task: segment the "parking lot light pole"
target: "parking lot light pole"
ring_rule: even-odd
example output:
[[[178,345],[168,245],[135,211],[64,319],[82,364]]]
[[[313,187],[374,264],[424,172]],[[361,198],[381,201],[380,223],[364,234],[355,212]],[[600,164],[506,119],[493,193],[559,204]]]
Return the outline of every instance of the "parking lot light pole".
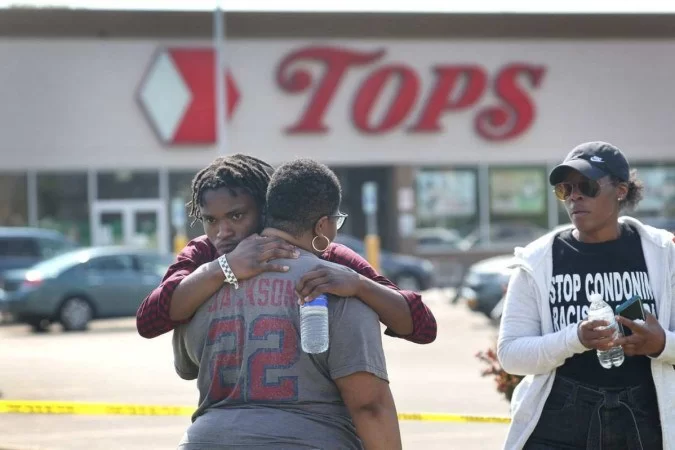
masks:
[[[213,24],[213,43],[215,59],[215,72],[214,76],[215,88],[215,134],[217,150],[220,156],[226,155],[227,145],[227,120],[226,116],[227,112],[227,92],[225,84],[226,79],[225,54],[225,36],[224,11],[221,9],[220,0],[216,0],[216,6],[214,11]]]

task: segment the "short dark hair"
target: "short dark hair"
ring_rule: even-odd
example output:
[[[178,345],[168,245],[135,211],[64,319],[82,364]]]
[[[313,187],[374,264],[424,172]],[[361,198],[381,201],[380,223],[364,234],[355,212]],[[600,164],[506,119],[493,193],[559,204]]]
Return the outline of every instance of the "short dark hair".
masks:
[[[270,165],[257,158],[242,154],[234,154],[228,156],[216,158],[211,164],[197,173],[192,182],[192,200],[187,204],[190,208],[190,216],[197,220],[201,220],[200,206],[203,206],[203,196],[206,191],[222,188],[228,188],[233,195],[237,195],[236,189],[242,189],[253,197],[261,212],[264,212],[267,189],[273,169]]]
[[[266,226],[284,231],[296,237],[313,228],[317,221],[324,216],[335,214],[340,206],[341,198],[341,186],[336,174],[323,164],[311,159],[298,159],[283,165],[276,169],[270,181],[267,193]]]
[[[636,169],[631,169],[628,181],[624,181],[614,176],[610,176],[612,184],[617,185],[623,182],[628,184],[628,192],[625,198],[620,203],[621,210],[626,210],[630,211],[634,210],[642,199],[644,194],[644,186],[642,181],[638,178]]]

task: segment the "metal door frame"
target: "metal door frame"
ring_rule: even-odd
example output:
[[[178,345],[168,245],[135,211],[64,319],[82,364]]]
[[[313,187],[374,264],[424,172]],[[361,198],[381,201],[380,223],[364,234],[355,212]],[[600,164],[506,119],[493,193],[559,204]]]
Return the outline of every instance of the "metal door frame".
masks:
[[[157,228],[158,250],[164,253],[169,253],[169,238],[167,226],[168,221],[165,201],[158,199],[129,199],[127,200],[96,200],[93,204],[91,210],[92,217],[91,222],[94,227],[92,235],[92,241],[93,245],[100,245],[101,215],[103,213],[121,213],[123,222],[122,225],[124,240],[127,243],[131,242],[135,226],[135,213],[142,212],[152,212],[157,214]]]

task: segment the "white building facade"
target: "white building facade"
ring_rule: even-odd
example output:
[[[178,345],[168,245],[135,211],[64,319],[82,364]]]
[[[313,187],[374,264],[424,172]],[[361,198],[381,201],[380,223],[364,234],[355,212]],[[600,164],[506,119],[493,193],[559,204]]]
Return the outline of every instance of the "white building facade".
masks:
[[[400,36],[389,24],[390,16],[374,15],[369,22],[317,15],[278,16],[249,14],[228,16],[228,31],[235,28],[226,45],[228,121],[225,151],[249,153],[276,165],[297,157],[312,157],[333,167],[345,184],[346,232],[362,237],[366,227],[361,208],[361,184],[373,180],[379,184],[378,219],[385,247],[409,252],[417,228],[445,228],[489,238],[501,224],[516,224],[535,230],[549,228],[567,220],[547,184],[547,173],[574,145],[587,140],[607,140],[622,148],[648,187],[639,216],[675,216],[675,88],[675,36],[660,36],[659,20],[620,35],[613,35],[617,19],[609,19],[595,35],[583,36],[587,17],[574,19],[582,36],[574,36],[562,25],[542,37],[528,18],[503,16],[506,32],[493,31],[500,17],[468,18],[475,26],[452,31],[463,18],[453,17],[447,27],[439,18],[428,18],[430,32],[414,17],[396,16],[402,24]],[[189,199],[192,176],[219,155],[215,141],[214,61],[208,13],[117,13],[102,11],[9,11],[0,13],[0,24],[12,24],[0,38],[0,122],[1,126],[0,225],[25,225],[58,228],[86,245],[149,239],[151,245],[170,251],[174,234],[185,229],[190,237],[202,233],[199,223],[190,228],[183,206]]]

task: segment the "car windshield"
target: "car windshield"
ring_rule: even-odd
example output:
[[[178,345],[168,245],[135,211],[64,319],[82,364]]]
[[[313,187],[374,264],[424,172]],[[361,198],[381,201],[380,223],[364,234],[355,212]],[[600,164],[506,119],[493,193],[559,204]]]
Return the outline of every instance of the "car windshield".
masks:
[[[67,240],[49,239],[41,239],[41,250],[43,258],[51,258],[71,251],[77,248],[77,245]]]
[[[60,254],[56,256],[43,261],[31,267],[31,270],[35,270],[47,275],[54,275],[59,273],[82,262],[86,262],[90,257],[89,251],[80,250],[76,250]]]
[[[150,254],[142,254],[137,256],[141,272],[155,274],[162,277],[170,265],[174,263],[175,259],[174,255]]]

